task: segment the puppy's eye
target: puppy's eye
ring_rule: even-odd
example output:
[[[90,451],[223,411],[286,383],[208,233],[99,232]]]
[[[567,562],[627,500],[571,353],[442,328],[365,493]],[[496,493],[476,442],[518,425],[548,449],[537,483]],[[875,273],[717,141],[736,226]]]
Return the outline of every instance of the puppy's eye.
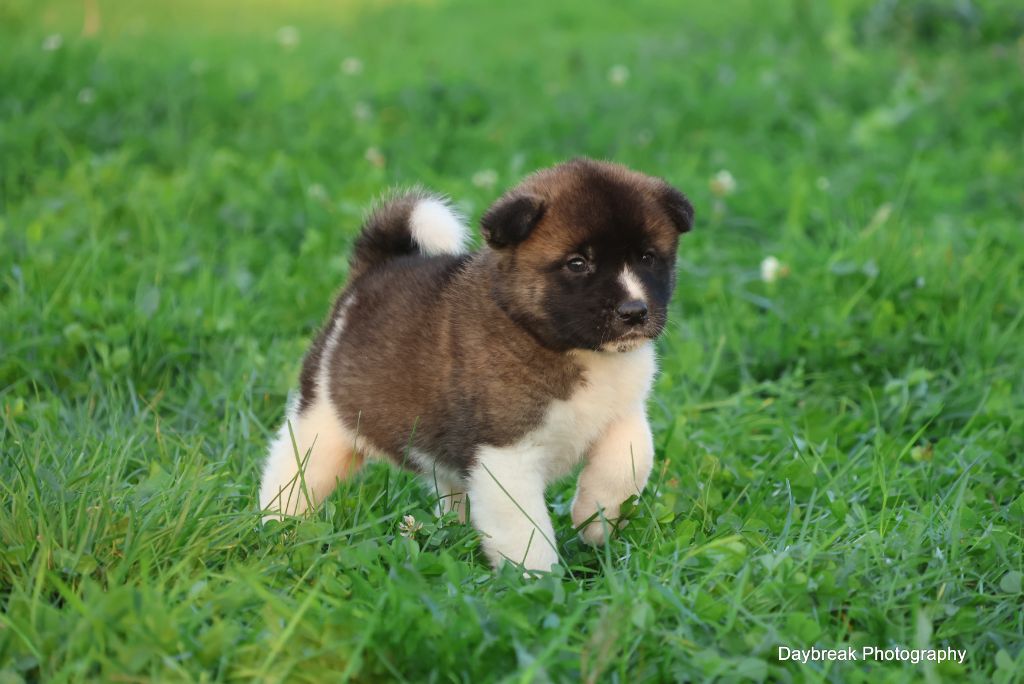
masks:
[[[572,272],[577,273],[582,273],[588,271],[588,261],[583,257],[578,255],[574,255],[567,260],[566,264],[566,268]]]
[[[641,257],[641,263],[646,266],[653,266],[656,260],[656,254],[651,250],[647,250]]]

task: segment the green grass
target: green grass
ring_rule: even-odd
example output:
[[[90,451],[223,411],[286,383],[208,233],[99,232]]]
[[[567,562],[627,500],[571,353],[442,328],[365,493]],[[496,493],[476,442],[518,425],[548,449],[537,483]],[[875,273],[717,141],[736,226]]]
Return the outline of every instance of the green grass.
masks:
[[[81,4],[9,0],[0,14],[0,682],[191,680],[611,681],[770,680],[1011,682],[1024,679],[1024,223],[1023,14],[1011,3],[894,2],[656,3],[516,2],[507,8],[466,2],[251,5],[103,2],[100,34],[81,38]],[[366,205],[390,185],[420,183],[450,193],[474,217],[523,173],[579,153],[610,158],[671,180],[689,194],[698,210],[697,229],[681,243],[679,285],[650,412],[658,446],[657,469],[623,536],[596,552],[575,540],[568,517],[571,481],[551,488],[558,540],[569,566],[536,581],[489,569],[471,528],[431,516],[432,497],[408,475],[376,466],[343,487],[309,521],[259,528],[255,499],[259,466],[308,342],[345,275],[345,256]],[[969,651],[965,665],[788,663],[776,659],[779,646],[951,646]],[[722,168],[737,178],[733,195],[714,196],[708,182]],[[763,283],[758,264],[770,254],[786,264],[785,277]],[[397,532],[406,513],[425,524],[413,541]],[[289,49],[277,40],[282,25],[296,26],[300,40]],[[350,56],[362,60],[362,73],[348,74],[339,65]],[[624,84],[608,78],[616,64],[629,68]],[[54,51],[40,47],[55,32],[64,38]]]

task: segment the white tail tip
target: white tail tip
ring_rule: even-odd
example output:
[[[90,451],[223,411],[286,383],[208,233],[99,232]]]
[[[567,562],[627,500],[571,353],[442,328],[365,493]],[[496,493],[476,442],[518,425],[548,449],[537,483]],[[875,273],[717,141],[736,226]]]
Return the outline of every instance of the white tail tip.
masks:
[[[464,253],[468,235],[468,231],[461,217],[445,202],[436,198],[426,198],[417,202],[410,216],[409,223],[411,236],[422,254],[429,256]]]

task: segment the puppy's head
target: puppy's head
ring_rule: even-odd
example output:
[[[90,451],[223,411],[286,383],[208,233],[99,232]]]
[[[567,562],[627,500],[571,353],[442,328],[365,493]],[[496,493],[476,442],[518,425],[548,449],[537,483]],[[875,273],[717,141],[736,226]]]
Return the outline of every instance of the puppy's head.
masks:
[[[510,316],[552,350],[577,350],[628,351],[661,334],[666,321],[668,303],[675,284],[676,249],[679,235],[692,228],[693,207],[683,194],[660,179],[640,174],[619,165],[579,158],[536,173],[505,194],[483,215],[482,233],[493,252],[497,271],[492,284],[495,297]]]

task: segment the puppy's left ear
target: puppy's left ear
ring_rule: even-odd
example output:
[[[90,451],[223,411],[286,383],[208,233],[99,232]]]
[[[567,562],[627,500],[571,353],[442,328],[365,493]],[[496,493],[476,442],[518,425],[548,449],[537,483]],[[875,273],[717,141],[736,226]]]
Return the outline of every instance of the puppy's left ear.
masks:
[[[534,195],[519,193],[502,197],[486,211],[481,220],[481,231],[488,245],[497,249],[517,244],[526,239],[543,216],[545,209],[544,200]]]
[[[669,217],[680,233],[686,233],[692,229],[694,217],[694,208],[690,202],[683,193],[671,186],[666,184],[662,190],[661,203]]]

